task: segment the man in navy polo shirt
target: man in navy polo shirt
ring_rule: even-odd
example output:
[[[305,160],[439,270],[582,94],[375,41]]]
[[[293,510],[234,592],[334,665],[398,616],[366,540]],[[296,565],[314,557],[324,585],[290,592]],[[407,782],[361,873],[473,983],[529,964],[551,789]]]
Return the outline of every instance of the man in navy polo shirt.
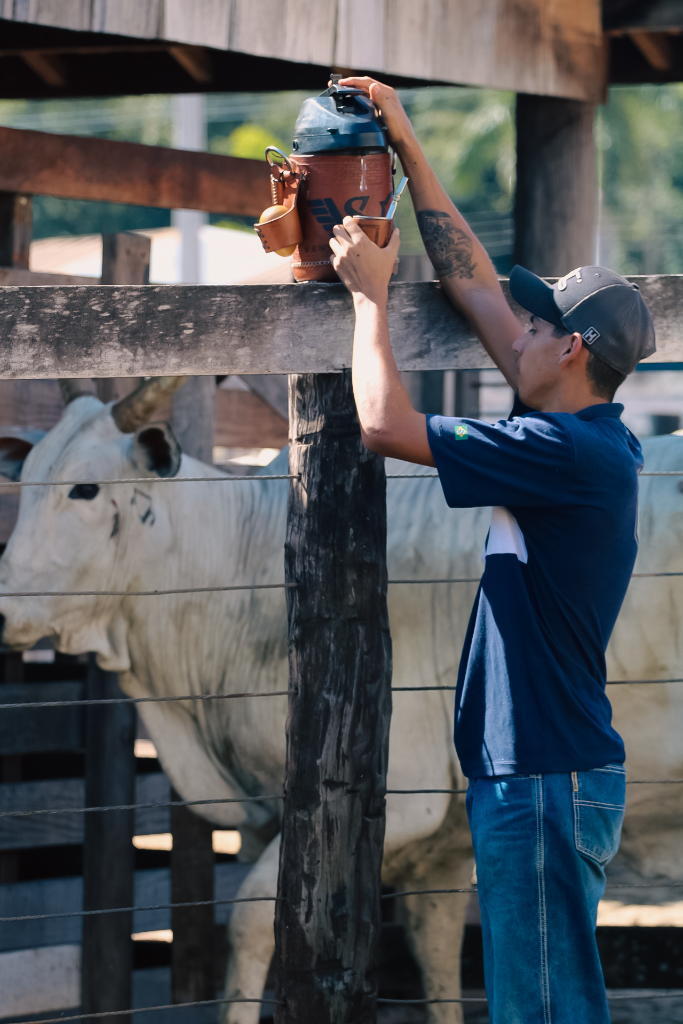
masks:
[[[354,298],[356,321],[353,360],[353,383],[364,444],[378,453],[437,468],[450,507],[494,506],[484,553],[485,568],[468,627],[456,692],[455,746],[469,784],[467,802],[477,868],[491,1024],[608,1024],[609,1014],[595,938],[597,907],[605,886],[604,868],[618,848],[625,801],[624,747],[611,724],[611,708],[605,692],[605,650],[627,588],[637,552],[637,475],[643,463],[639,443],[619,419],[624,407],[612,401],[617,386],[655,346],[652,321],[636,286],[603,267],[581,267],[551,286],[518,266],[509,278],[512,296],[533,315],[526,332],[507,304],[487,254],[430,171],[394,90],[364,77],[341,82],[364,88],[380,109],[407,176],[424,242],[447,295],[470,319],[482,343],[517,394],[511,419],[496,423],[415,413],[402,385],[391,350],[387,318],[387,289],[398,248],[398,232],[384,251],[371,244],[350,217],[334,229],[332,263]]]

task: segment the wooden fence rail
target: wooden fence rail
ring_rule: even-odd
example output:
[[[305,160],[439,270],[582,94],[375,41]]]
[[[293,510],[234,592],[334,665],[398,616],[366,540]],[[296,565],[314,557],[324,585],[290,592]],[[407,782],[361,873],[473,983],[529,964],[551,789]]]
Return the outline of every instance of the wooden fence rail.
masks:
[[[342,285],[309,284],[305,286],[294,285],[170,286],[6,287],[0,290],[0,378],[19,379],[32,378],[142,376],[177,374],[323,373],[339,371],[351,365],[353,313],[350,295]],[[393,347],[400,370],[480,369],[492,366],[466,320],[450,305],[437,282],[404,283],[391,285],[389,311]],[[650,362],[683,362],[683,275],[635,277],[653,314],[659,349]]]

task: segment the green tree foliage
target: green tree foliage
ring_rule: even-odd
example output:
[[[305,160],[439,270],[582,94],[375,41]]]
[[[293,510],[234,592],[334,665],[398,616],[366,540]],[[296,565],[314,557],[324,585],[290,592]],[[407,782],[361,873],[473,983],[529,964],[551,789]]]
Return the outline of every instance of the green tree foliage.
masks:
[[[610,91],[609,104],[598,110],[596,121],[596,141],[598,149],[598,171],[601,188],[600,226],[598,254],[600,261],[624,274],[683,272],[683,84],[664,86],[613,87]]]

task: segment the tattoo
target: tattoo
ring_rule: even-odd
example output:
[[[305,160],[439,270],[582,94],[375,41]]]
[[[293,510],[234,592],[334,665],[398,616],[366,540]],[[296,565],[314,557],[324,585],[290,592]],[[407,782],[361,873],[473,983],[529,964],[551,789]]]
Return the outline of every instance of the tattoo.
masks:
[[[426,251],[438,275],[445,277],[455,277],[459,279],[472,279],[476,265],[471,262],[473,245],[472,238],[465,232],[454,225],[448,212],[433,210],[422,210],[417,213],[418,224],[425,246]]]

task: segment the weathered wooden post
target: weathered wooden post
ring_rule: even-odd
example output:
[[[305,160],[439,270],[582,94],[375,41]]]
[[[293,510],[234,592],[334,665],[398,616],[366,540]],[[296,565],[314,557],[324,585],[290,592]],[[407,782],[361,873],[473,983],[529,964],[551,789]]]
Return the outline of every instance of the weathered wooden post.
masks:
[[[135,769],[134,746],[136,720],[134,707],[129,704],[87,708],[86,722],[86,806],[130,804],[135,803]],[[82,1010],[91,1013],[132,1008],[132,917],[130,913],[84,917],[82,956]],[[120,906],[131,907],[134,901],[134,811],[86,814],[84,842],[84,911]],[[102,284],[143,284],[149,281],[150,240],[144,236],[126,232],[103,236]],[[99,669],[91,653],[88,676],[88,699],[122,696],[117,675]],[[104,402],[114,398],[111,378],[96,381],[97,393]],[[85,388],[92,386],[92,381],[83,381]],[[121,1018],[111,1017],[111,1023]]]
[[[135,797],[135,709],[131,704],[111,704],[86,708],[86,806],[131,805]],[[98,1013],[126,1010],[132,1008],[132,912],[83,917],[82,960],[82,1013]],[[134,811],[119,810],[85,814],[83,904],[86,911],[132,906],[134,894]],[[101,670],[91,653],[87,681],[87,698],[93,700],[122,697],[117,674]],[[118,1016],[103,1016],[103,1024],[113,1024],[130,1018]]]
[[[385,824],[385,793],[391,702],[391,646],[386,600],[386,489],[383,460],[362,447],[349,370],[339,374],[299,375],[290,377],[290,472],[299,476],[290,485],[285,558],[289,623],[290,683],[284,813],[276,921],[277,993],[276,1024],[367,1024],[376,1018],[375,957],[380,930],[380,877]]]
[[[515,261],[535,273],[546,276],[559,276],[576,267],[592,264],[597,210],[596,160],[593,127],[595,107],[591,104],[569,99],[519,94],[517,98],[517,180],[515,206]]]

